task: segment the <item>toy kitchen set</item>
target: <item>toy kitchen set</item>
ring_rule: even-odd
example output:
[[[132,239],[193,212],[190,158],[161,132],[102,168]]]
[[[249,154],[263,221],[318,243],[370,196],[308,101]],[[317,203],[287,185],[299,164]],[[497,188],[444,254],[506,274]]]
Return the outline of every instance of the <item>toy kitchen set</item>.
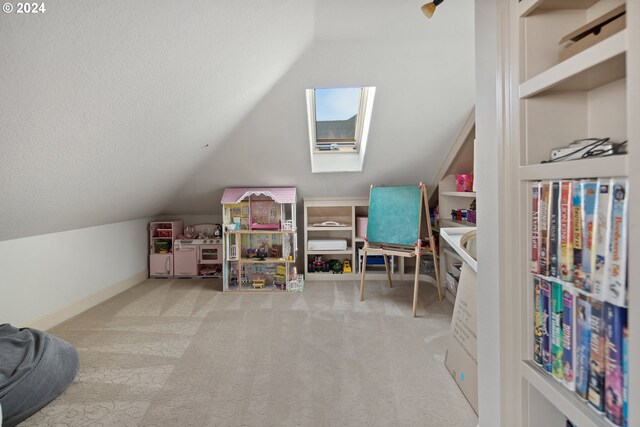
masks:
[[[182,220],[175,221],[158,221],[150,223],[150,251],[149,276],[153,278],[163,277],[168,278],[207,278],[222,277],[222,228],[220,224],[201,224],[182,228]]]

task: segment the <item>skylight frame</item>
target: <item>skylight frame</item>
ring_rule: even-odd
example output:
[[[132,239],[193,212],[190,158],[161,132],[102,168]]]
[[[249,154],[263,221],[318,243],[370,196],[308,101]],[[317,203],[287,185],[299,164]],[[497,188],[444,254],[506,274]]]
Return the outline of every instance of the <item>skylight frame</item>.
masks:
[[[310,161],[311,173],[328,173],[361,172],[363,171],[365,157],[367,151],[369,135],[371,126],[373,108],[376,92],[376,86],[361,86],[364,91],[364,96],[360,104],[360,125],[358,128],[359,137],[357,149],[349,148],[341,150],[316,150],[316,137],[315,89],[308,89],[305,91],[306,95]]]
[[[307,90],[307,98],[310,136],[313,154],[358,154],[361,148],[362,138],[368,102],[367,101],[370,91],[373,88],[360,86],[360,94],[359,103],[356,115],[356,119],[354,139],[317,139],[317,132],[316,107],[316,90],[321,89],[352,89],[355,87],[335,88],[316,88]],[[332,146],[332,149],[326,149]]]

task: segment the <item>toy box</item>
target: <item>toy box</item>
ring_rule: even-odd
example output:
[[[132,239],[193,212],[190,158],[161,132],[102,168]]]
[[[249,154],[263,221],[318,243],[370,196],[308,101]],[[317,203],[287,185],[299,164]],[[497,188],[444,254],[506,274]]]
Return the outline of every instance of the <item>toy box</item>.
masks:
[[[368,221],[368,217],[357,217],[356,220],[356,236],[359,237],[365,237],[366,235]]]

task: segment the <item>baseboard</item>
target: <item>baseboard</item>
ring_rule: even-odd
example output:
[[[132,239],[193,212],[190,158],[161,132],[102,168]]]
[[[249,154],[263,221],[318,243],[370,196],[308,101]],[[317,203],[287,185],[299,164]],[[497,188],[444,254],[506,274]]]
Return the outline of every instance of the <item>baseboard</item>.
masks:
[[[148,272],[145,268],[145,270],[111,285],[85,297],[75,301],[51,313],[45,315],[24,325],[24,326],[45,331],[56,326],[69,319],[99,304],[140,283],[148,278]]]

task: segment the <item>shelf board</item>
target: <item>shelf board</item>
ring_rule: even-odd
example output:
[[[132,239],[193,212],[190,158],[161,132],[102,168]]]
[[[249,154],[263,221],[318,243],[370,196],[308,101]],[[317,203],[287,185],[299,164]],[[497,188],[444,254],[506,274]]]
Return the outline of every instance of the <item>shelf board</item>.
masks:
[[[349,247],[345,250],[331,251],[325,251],[307,250],[306,253],[308,255],[322,255],[327,254],[325,255],[336,254],[352,254],[352,249],[353,248]]]
[[[242,264],[267,264],[272,263],[270,264],[279,263],[294,263],[296,262],[292,260],[288,260],[281,258],[267,258],[264,260],[249,258],[242,258],[238,261]]]
[[[441,218],[439,219],[440,223],[440,228],[445,227],[476,227],[476,224],[465,221],[459,220],[454,220],[450,218]]]
[[[519,85],[519,95],[522,100],[550,90],[557,91],[587,91],[625,77],[626,73],[626,65],[625,54],[627,46],[627,30],[624,30],[573,56],[530,79]]]
[[[349,231],[353,230],[353,226],[337,227],[329,227],[321,226],[323,227],[317,226],[307,226],[306,230],[309,231]]]
[[[523,377],[565,415],[569,419],[576,425],[583,427],[610,427],[611,425],[604,417],[590,408],[588,403],[579,398],[575,392],[569,390],[558,381],[531,361],[522,361],[521,368],[521,372]]]
[[[616,155],[614,156],[550,163],[535,165],[521,166],[519,169],[520,180],[525,181],[533,180],[560,179],[596,178],[605,177],[626,176],[628,173],[627,155]]]
[[[444,192],[440,192],[440,196],[447,196],[464,197],[475,198],[476,196],[476,192],[467,192],[447,191],[442,191]]]
[[[518,5],[518,13],[520,17],[525,17],[537,10],[558,10],[581,9],[586,9],[595,4],[599,0],[522,0]]]
[[[340,281],[345,281],[350,280],[352,281],[359,280],[360,274],[355,272],[349,273],[335,274],[331,272],[310,272],[305,274],[305,279],[307,282],[312,280],[323,281],[331,280]]]
[[[355,237],[354,241],[357,242],[364,242],[365,240],[365,238],[363,237]]]

